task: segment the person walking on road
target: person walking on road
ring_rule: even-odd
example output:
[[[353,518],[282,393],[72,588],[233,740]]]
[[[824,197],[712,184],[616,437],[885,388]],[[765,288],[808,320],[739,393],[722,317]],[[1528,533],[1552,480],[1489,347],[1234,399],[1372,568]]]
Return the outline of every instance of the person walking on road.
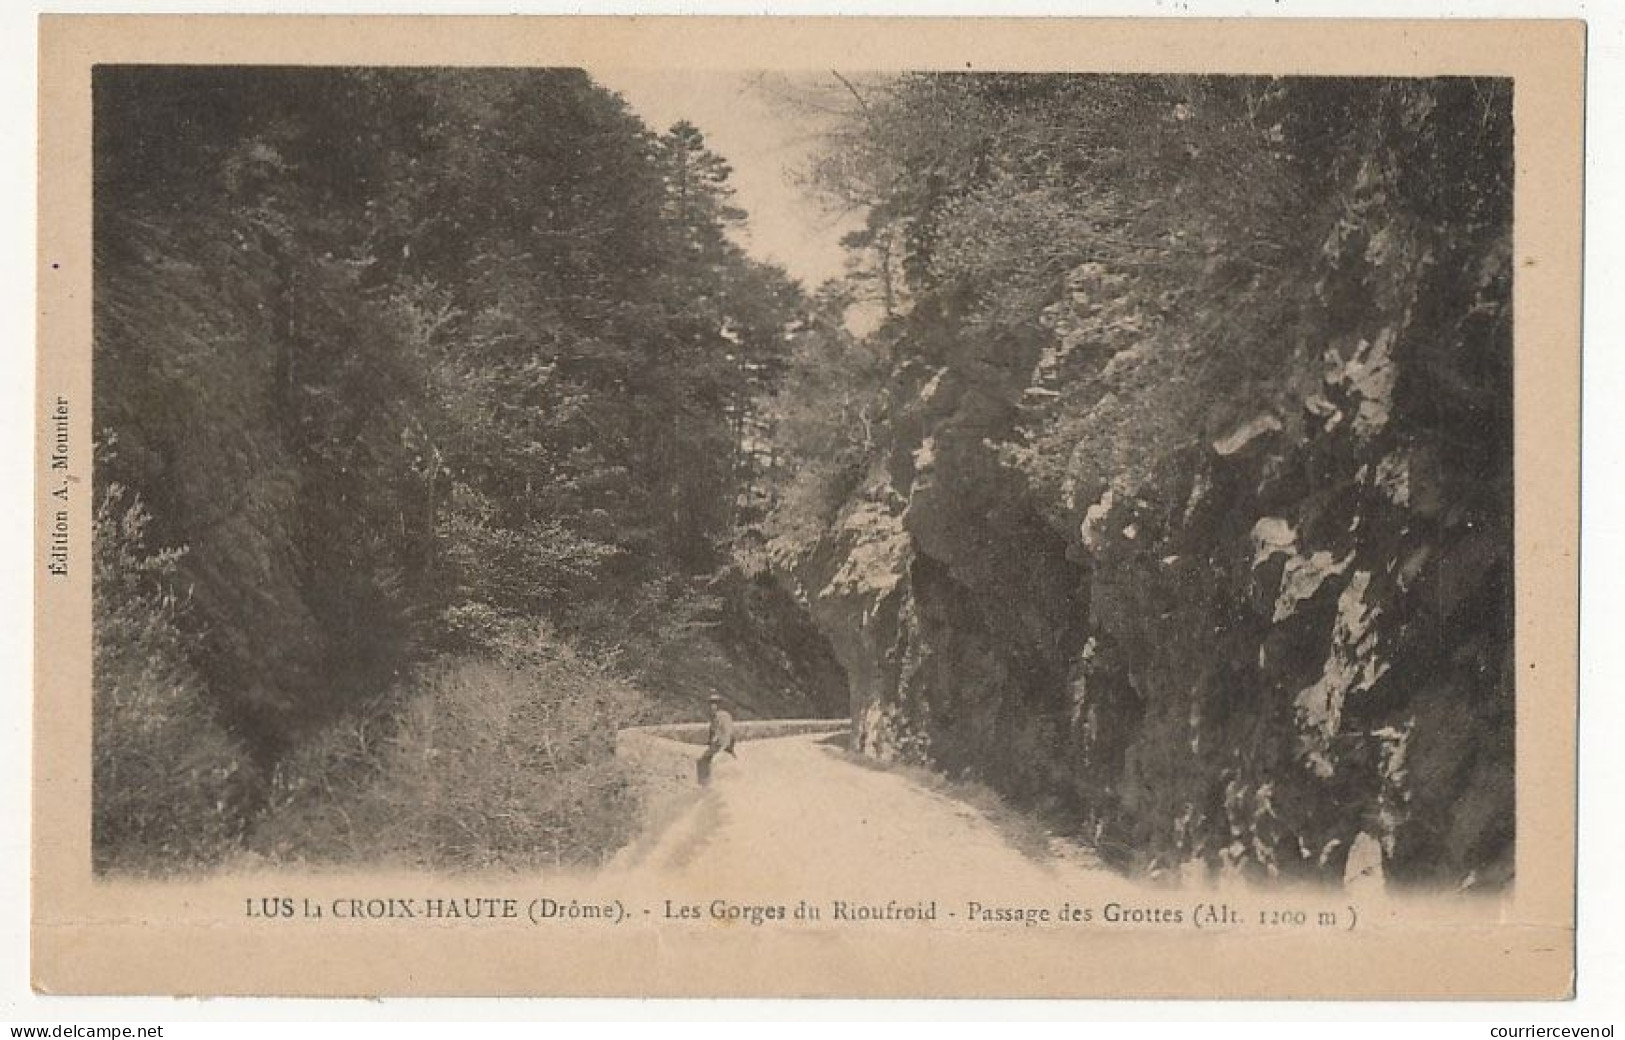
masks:
[[[697,777],[700,784],[707,784],[710,780],[712,761],[720,754],[725,752],[737,758],[735,724],[731,715],[723,706],[723,698],[713,693],[708,699],[710,714],[707,748],[697,762]]]

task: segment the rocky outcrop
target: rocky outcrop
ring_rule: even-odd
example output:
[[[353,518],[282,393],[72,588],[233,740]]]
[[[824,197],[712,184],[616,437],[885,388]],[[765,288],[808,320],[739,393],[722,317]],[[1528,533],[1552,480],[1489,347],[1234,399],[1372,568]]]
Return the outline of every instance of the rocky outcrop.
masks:
[[[1513,866],[1513,763],[1510,255],[1505,197],[1466,218],[1388,151],[1352,170],[1300,263],[1236,292],[1248,320],[1215,319],[1223,270],[1181,306],[1134,297],[1129,273],[1093,261],[1075,268],[1043,310],[1017,322],[921,305],[901,327],[889,404],[891,440],[816,552],[796,563],[806,599],[848,673],[857,749],[974,776],[1064,820],[1124,867],[1171,877],[1199,873],[1480,886],[1506,882]]]

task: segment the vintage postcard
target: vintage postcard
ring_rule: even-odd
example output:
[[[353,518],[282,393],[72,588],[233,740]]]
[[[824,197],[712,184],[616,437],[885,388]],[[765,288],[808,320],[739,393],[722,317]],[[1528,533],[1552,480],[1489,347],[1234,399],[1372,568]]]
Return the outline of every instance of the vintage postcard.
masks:
[[[1582,23],[1502,22],[46,16],[42,19],[33,964],[35,988],[61,994],[1564,998],[1573,987]]]

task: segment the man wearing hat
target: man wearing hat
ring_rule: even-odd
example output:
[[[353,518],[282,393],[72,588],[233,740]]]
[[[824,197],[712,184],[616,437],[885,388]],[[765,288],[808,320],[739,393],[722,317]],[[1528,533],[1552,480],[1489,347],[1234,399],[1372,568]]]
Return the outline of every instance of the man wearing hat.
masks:
[[[734,721],[730,713],[722,706],[724,698],[713,693],[708,699],[710,714],[707,748],[697,762],[697,776],[700,784],[709,783],[712,761],[719,753],[726,752],[737,758],[735,747],[736,738]]]

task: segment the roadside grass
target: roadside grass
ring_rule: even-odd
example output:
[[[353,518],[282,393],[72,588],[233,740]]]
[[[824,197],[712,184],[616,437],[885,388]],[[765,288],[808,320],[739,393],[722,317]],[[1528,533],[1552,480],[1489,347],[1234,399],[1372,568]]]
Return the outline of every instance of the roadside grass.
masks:
[[[481,658],[454,659],[424,671],[410,696],[388,708],[341,721],[318,734],[276,768],[269,807],[250,837],[250,856],[277,863],[389,865],[450,870],[598,866],[632,838],[640,815],[640,787],[613,754],[616,729],[647,720],[647,696],[561,648],[556,657],[522,664]]]

